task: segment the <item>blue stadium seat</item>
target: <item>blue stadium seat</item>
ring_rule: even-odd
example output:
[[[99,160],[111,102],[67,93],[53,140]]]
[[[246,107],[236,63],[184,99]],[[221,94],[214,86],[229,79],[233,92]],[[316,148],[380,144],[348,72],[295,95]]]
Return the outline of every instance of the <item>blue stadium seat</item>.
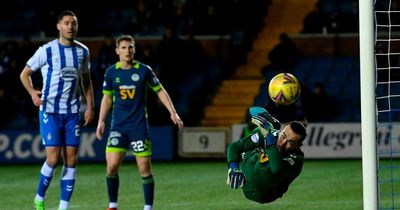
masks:
[[[336,57],[334,60],[334,70],[337,71],[346,71],[351,70],[354,66],[354,58],[350,56],[343,56],[339,57]]]
[[[299,83],[303,83],[304,82],[304,78],[308,70],[308,69],[301,68],[297,68],[297,65],[296,68],[291,72],[289,73],[291,73],[301,82]]]
[[[340,94],[343,88],[343,84],[339,84],[330,82],[328,82],[324,84],[326,92],[330,95],[336,97],[338,97]]]
[[[320,0],[319,2],[320,4],[320,8],[322,12],[329,15],[333,13],[333,12],[337,10],[337,5],[336,0]]]
[[[400,83],[391,83],[390,86],[390,94],[393,95],[400,95]]]
[[[300,70],[304,72],[308,71],[310,68],[311,70],[313,59],[309,57],[303,57],[298,59],[295,65],[295,70],[299,70],[300,72]]]
[[[313,69],[324,70],[329,70],[333,69],[334,59],[331,57],[317,57],[313,59],[313,63],[312,67]]]
[[[338,9],[340,13],[345,14],[353,14],[354,12],[353,10],[355,6],[352,5],[354,4],[352,0],[341,0],[338,5]],[[356,7],[355,9],[357,9]]]

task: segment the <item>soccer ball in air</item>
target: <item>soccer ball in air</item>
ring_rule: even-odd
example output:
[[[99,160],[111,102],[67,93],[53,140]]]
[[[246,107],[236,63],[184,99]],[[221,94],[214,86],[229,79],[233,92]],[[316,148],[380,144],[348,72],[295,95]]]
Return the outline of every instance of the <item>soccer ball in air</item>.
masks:
[[[293,75],[289,73],[280,73],[272,78],[269,84],[268,88],[268,92],[271,99],[276,103],[280,105],[289,105],[294,103],[298,98],[299,97],[301,88],[298,79]]]

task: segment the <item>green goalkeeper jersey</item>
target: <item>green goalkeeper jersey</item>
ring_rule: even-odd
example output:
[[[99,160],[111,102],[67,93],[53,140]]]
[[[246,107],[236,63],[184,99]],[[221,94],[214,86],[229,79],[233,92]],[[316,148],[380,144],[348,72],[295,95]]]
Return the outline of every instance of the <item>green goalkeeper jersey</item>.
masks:
[[[259,129],[257,128],[249,135],[229,145],[227,151],[227,158],[228,164],[231,162],[239,162],[246,181],[242,189],[244,194],[249,199],[261,203],[269,203],[281,197],[287,191],[290,184],[301,172],[304,160],[304,154],[301,150],[297,150],[286,153],[280,153],[276,145],[273,145],[266,148],[263,145],[263,136]]]

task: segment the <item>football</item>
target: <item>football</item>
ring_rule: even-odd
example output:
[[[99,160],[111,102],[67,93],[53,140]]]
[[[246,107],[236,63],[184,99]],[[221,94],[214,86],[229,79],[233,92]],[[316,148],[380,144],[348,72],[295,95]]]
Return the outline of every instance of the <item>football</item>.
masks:
[[[294,103],[299,98],[301,89],[300,84],[297,78],[293,75],[289,73],[280,73],[273,77],[270,82],[268,88],[268,92],[270,97],[276,104],[283,105],[289,105]]]

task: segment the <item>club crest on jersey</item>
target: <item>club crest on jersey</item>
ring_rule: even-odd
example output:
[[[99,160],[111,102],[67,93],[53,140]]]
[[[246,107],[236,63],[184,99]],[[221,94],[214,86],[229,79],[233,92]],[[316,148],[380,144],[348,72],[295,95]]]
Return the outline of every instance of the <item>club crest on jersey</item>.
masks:
[[[139,81],[140,78],[138,74],[132,74],[131,78],[133,82],[134,81],[136,81],[134,82]]]
[[[251,136],[251,140],[255,143],[258,143],[259,141],[259,137],[258,133],[256,133]]]
[[[78,75],[77,69],[73,67],[66,67],[60,70],[60,76],[63,80],[67,81],[71,81],[76,79]]]

